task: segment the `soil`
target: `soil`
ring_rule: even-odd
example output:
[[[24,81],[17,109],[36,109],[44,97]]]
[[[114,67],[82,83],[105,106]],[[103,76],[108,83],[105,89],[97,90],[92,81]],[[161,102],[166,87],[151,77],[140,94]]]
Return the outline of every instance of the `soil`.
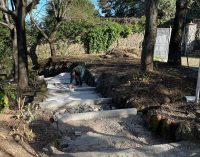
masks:
[[[140,73],[140,59],[135,56],[129,54],[125,54],[118,56],[110,52],[109,54],[70,56],[63,58],[57,58],[55,62],[62,62],[65,64],[63,68],[68,65],[65,63],[81,62],[85,62],[86,66],[95,77],[103,77],[105,81],[105,87],[109,85],[111,89],[101,93],[108,96],[111,92],[121,99],[115,102],[118,108],[136,107],[139,111],[146,112],[151,109],[155,109],[161,113],[166,117],[171,119],[191,122],[196,123],[200,123],[198,120],[199,116],[197,113],[200,109],[198,105],[191,103],[187,103],[184,97],[194,95],[196,86],[197,71],[184,67],[171,67],[164,63],[155,62],[155,68],[153,72],[147,73]],[[17,120],[13,118],[16,114],[14,111],[10,110],[0,115],[0,156],[18,156],[22,157],[37,156],[48,156],[48,154],[44,153],[43,149],[46,145],[55,141],[58,135],[57,130],[53,129],[49,120],[52,115],[46,111],[38,110],[35,120],[31,123],[31,125],[21,119]],[[45,66],[44,62],[40,65]]]
[[[120,53],[115,51],[112,53],[103,54],[95,55],[90,55],[70,56],[62,59],[58,58],[57,60],[61,60],[67,62],[85,62],[87,67],[93,75],[97,78],[103,76],[105,89],[109,86],[113,89],[105,90],[105,92],[101,89],[102,94],[106,96],[112,96],[111,91],[114,95],[114,97],[122,97],[118,104],[116,100],[117,108],[123,108],[134,107],[141,111],[146,112],[151,109],[155,109],[162,113],[166,117],[176,120],[183,120],[198,123],[198,118],[195,113],[200,110],[199,105],[192,103],[187,103],[185,97],[186,96],[193,96],[195,95],[197,76],[197,70],[191,68],[185,67],[173,67],[169,66],[165,63],[155,62],[155,67],[153,72],[145,73],[140,72],[140,59],[129,55],[124,55],[125,51],[124,50],[122,55],[117,57],[118,56],[114,55]],[[104,57],[108,54],[109,54],[109,57]]]
[[[35,114],[36,119],[34,120],[29,124],[23,118],[21,119],[17,119],[16,116],[16,112],[15,112],[11,110],[8,110],[2,114],[0,114],[0,156],[5,157],[45,157],[49,156],[41,149],[45,146],[54,140],[57,136],[56,134],[57,132],[50,124],[49,118],[50,114],[45,111],[38,110],[36,116]]]

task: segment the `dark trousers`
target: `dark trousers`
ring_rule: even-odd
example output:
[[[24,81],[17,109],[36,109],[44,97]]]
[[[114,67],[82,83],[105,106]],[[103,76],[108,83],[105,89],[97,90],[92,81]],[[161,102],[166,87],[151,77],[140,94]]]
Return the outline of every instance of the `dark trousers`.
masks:
[[[82,86],[82,80],[81,76],[77,76],[75,77],[76,85]]]

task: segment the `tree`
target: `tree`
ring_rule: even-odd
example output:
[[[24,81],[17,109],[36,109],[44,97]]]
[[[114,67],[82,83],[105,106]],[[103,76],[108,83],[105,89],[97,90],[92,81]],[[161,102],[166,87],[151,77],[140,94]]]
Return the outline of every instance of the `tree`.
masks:
[[[153,57],[155,44],[156,40],[157,30],[157,12],[158,4],[159,0],[147,0],[145,1],[146,5],[146,21],[145,34],[143,44],[141,60],[141,69],[144,71],[153,71]]]
[[[182,37],[186,21],[186,17],[189,1],[187,0],[177,0],[176,3],[176,13],[173,26],[170,42],[169,48],[168,61],[169,64],[172,65],[178,66],[181,65],[181,49]]]
[[[36,22],[32,15],[33,14],[30,14],[30,18],[32,22],[33,22],[35,26],[40,32],[48,42],[50,46],[52,60],[53,59],[56,57],[56,49],[54,44],[55,42],[55,35],[56,31],[61,23],[61,22],[64,18],[67,12],[67,7],[68,9],[70,2],[71,4],[71,0],[50,0],[47,5],[47,16],[52,17],[48,19],[49,24],[48,28],[48,32],[43,31],[41,27],[39,27],[39,26]]]
[[[13,61],[11,57],[9,56],[12,56],[11,41],[10,37],[10,33],[9,29],[8,29],[2,25],[0,25],[0,71],[7,74],[7,76],[11,74],[11,72],[13,69]],[[0,15],[0,19],[2,18]]]
[[[17,34],[17,41],[18,42],[14,43],[16,47],[13,47],[14,50],[17,49],[17,59],[18,65],[17,63],[18,71],[18,85],[20,89],[26,89],[28,86],[28,59],[27,54],[26,35],[25,20],[27,13],[29,13],[39,2],[39,0],[32,0],[31,2],[27,0],[9,0],[11,1],[5,0],[0,0],[0,11],[2,11],[4,15],[5,19],[6,22],[2,21],[1,20],[1,24],[7,26],[9,29],[9,23],[6,18],[14,20],[13,21],[14,28],[16,28],[16,32],[11,34],[14,35],[16,37]],[[11,8],[13,10],[10,10],[8,3],[10,2]]]
[[[62,22],[75,20],[90,19],[94,16],[95,11],[94,7],[90,1],[88,0],[50,0],[47,5],[47,10],[46,8],[47,13],[46,18],[45,16],[43,24],[38,24],[31,14],[30,16],[32,22],[35,26],[40,32],[49,44],[50,45],[51,55],[51,56],[53,60],[56,56],[56,50],[55,43],[57,39],[56,33],[62,23]],[[42,25],[44,27],[39,27]]]
[[[119,0],[99,0],[98,3],[102,13],[107,17],[112,17],[110,16],[117,17],[140,17],[145,15],[145,5],[144,0],[127,0],[123,1]],[[158,5],[158,25],[161,25],[165,24],[164,26],[171,24],[169,21],[171,22],[171,19],[173,19],[175,14],[175,8],[176,0],[159,0]]]
[[[17,50],[18,52],[17,47],[17,33],[15,24],[12,22],[14,21],[9,18],[9,14],[8,14],[4,12],[2,12],[3,18],[2,20],[1,18],[0,24],[5,27],[9,29],[10,30],[10,34],[12,45],[12,52],[14,63],[14,79],[16,83],[18,80],[18,57]],[[4,8],[8,8],[8,1],[2,1],[1,4]]]
[[[111,16],[120,17],[128,17],[132,16],[141,17],[143,14],[144,16],[144,2],[141,0],[108,0],[98,0],[98,4],[102,12],[105,16],[106,17],[113,17]]]

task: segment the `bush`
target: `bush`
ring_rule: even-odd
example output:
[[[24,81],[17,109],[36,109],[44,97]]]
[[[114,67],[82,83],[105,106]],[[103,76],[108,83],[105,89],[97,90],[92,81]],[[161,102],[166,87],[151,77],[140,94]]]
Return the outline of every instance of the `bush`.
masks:
[[[129,36],[132,32],[132,26],[127,24],[123,24],[125,25],[122,25],[122,30],[120,34],[121,37],[125,38]]]
[[[11,71],[13,67],[12,53],[10,37],[10,33],[8,29],[5,28],[0,26],[0,71],[3,73],[10,74]]]
[[[9,103],[7,95],[5,93],[1,92],[0,95],[0,114],[2,112],[9,107]]]
[[[145,29],[146,19],[144,16],[141,18],[141,21],[135,21],[132,27],[132,32],[135,33],[140,33],[144,32]]]
[[[107,50],[119,37],[121,37],[125,38],[132,33],[132,25],[128,24],[121,24],[114,22],[109,21],[105,21],[100,24],[96,25],[90,29],[90,30],[87,35],[86,45],[89,53],[95,53],[101,51]]]
[[[73,42],[77,43],[84,42],[84,37],[85,35],[88,31],[91,26],[92,28],[92,24],[85,21],[72,21],[68,22],[64,21],[65,22],[62,22],[56,35],[58,39],[68,39]]]
[[[4,83],[1,82],[0,85],[0,113],[2,112],[9,107],[9,101],[13,100],[16,101],[16,97],[17,95],[16,91],[13,87],[12,84]]]
[[[144,31],[145,22],[145,18],[141,18],[143,19],[139,22],[137,22],[133,25],[129,24],[121,24],[107,20],[108,21],[97,21],[93,22],[85,21],[72,21],[68,22],[64,21],[62,22],[56,35],[57,39],[68,39],[72,42],[79,43],[84,43],[86,49],[87,49],[88,53],[96,53],[100,51],[104,51],[108,49],[119,37],[121,37],[125,38],[133,32],[134,33],[140,33]]]

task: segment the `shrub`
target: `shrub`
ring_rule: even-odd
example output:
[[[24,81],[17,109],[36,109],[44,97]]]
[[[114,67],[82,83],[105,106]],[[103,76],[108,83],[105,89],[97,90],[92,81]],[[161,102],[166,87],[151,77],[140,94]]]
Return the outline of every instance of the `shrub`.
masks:
[[[84,37],[85,35],[88,31],[92,24],[88,22],[84,21],[72,21],[68,22],[64,21],[65,22],[62,22],[56,35],[58,39],[68,39],[72,41],[73,42],[79,43],[84,41]]]
[[[1,26],[0,27],[0,71],[3,73],[10,74],[11,71],[13,67],[12,52],[11,47],[10,34],[9,30]]]
[[[125,38],[129,36],[132,32],[132,25],[125,24],[123,25],[122,26],[122,30],[120,34],[121,37]]]
[[[135,33],[140,33],[144,32],[145,29],[146,19],[144,16],[142,16],[141,21],[135,21],[132,27],[132,32]]]
[[[85,21],[71,21],[69,22],[63,21],[60,26],[59,29],[56,34],[57,39],[67,39],[71,41],[71,42],[80,43],[84,43],[86,49],[87,49],[88,53],[96,53],[100,51],[104,51],[108,49],[120,36],[124,38],[125,38],[133,32],[136,33],[140,33],[144,31],[145,22],[145,18],[141,18],[143,19],[139,22],[137,22],[133,25],[129,24],[121,24],[107,20],[108,21],[97,21],[93,22]]]
[[[131,31],[128,26],[124,25],[123,26],[115,22],[107,21],[106,22],[102,22],[101,24],[96,25],[90,29],[90,30],[87,35],[86,45],[89,53],[95,53],[101,51],[107,50],[112,44],[115,41],[121,36],[125,37],[129,35],[131,32]]]
[[[4,83],[1,82],[0,85],[0,113],[2,112],[9,107],[9,101],[13,100],[16,101],[16,94],[17,96],[16,91],[13,87],[12,84]]]
[[[8,98],[6,94],[2,92],[0,92],[0,114],[2,112],[9,107],[9,103]]]

